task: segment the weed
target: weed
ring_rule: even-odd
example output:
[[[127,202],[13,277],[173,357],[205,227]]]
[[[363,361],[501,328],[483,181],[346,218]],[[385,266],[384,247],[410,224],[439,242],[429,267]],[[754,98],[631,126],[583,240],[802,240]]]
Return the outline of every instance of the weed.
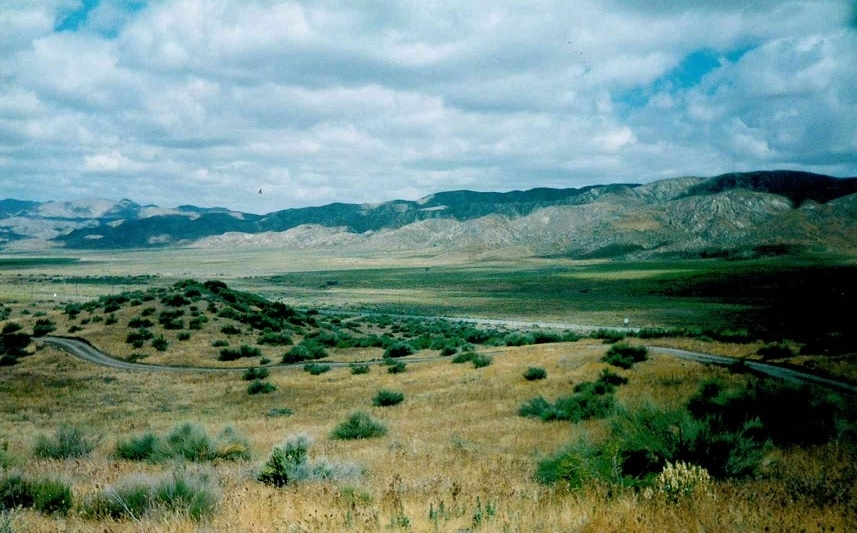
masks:
[[[347,420],[338,425],[330,435],[332,439],[345,440],[362,439],[380,437],[386,435],[387,431],[386,426],[374,419],[367,413],[360,411],[350,415]]]
[[[400,403],[404,400],[404,393],[382,389],[377,393],[372,402],[374,406],[382,407],[398,405]]]

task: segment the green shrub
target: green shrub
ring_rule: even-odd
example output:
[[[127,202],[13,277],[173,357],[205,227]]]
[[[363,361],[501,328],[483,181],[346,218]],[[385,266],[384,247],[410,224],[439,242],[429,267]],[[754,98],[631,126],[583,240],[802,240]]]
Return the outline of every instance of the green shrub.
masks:
[[[215,440],[210,437],[201,425],[186,422],[175,426],[161,441],[155,443],[153,456],[146,460],[160,461],[175,458],[179,458],[197,462],[211,461],[217,459],[233,460],[246,459],[250,457],[249,444],[245,438],[230,427],[226,427]]]
[[[387,347],[383,355],[384,358],[395,358],[404,357],[415,353],[414,348],[409,344],[402,343],[398,343],[391,346]]]
[[[212,342],[212,347],[224,347],[229,346],[229,342],[225,340],[221,339],[217,339]]]
[[[277,387],[273,384],[268,382],[261,381],[260,379],[256,379],[250,383],[247,388],[247,393],[251,395],[262,394],[267,394],[275,391]]]
[[[152,340],[152,347],[157,350],[162,352],[167,350],[169,343],[164,337],[163,335],[159,335]]]
[[[96,519],[110,518],[139,520],[155,511],[163,511],[182,514],[193,520],[198,521],[214,512],[219,500],[219,491],[210,475],[203,473],[195,473],[176,471],[157,478],[149,476],[137,475],[126,478],[117,483],[86,499],[81,507],[83,516]]]
[[[52,437],[40,435],[35,440],[34,455],[40,458],[63,459],[87,457],[100,441],[98,437],[89,434],[79,427],[64,424],[59,426]]]
[[[282,361],[285,364],[299,363],[311,360],[321,359],[327,356],[327,352],[323,346],[311,340],[304,339],[283,356]]]
[[[144,327],[142,327],[137,330],[128,333],[126,337],[126,343],[134,345],[139,348],[144,342],[153,338],[154,336],[152,332]]]
[[[625,369],[629,369],[636,363],[648,360],[648,349],[642,346],[631,346],[627,344],[621,343],[613,345],[601,360],[607,363]]]
[[[237,335],[241,333],[241,329],[234,325],[228,325],[221,327],[220,332],[226,335]]]
[[[104,321],[105,326],[106,325],[112,325],[117,324],[118,320],[114,313],[113,315],[112,313],[106,317]]]
[[[441,348],[440,355],[443,356],[450,356],[454,355],[458,352],[458,348],[456,346],[450,345],[446,345]]]
[[[267,368],[261,367],[251,367],[246,369],[243,373],[243,379],[247,381],[257,380],[261,380],[267,378],[270,372]]]
[[[476,354],[471,358],[471,362],[472,362],[475,368],[483,368],[491,365],[494,359],[490,356],[481,354]]]
[[[784,344],[766,344],[757,350],[757,354],[763,357],[763,359],[774,359],[789,358],[794,356],[794,353],[790,347]]]
[[[539,419],[546,422],[559,420],[575,422],[595,418],[606,418],[614,412],[615,400],[613,393],[615,386],[599,381],[594,382],[584,382],[574,386],[574,394],[559,398],[552,404],[540,396],[522,404],[518,412],[520,416]]]
[[[42,337],[56,330],[56,326],[55,322],[47,318],[39,319],[35,323],[32,336],[37,337]]]
[[[535,381],[539,380],[546,379],[547,373],[545,369],[540,367],[528,367],[527,371],[524,374],[525,379],[529,381]]]
[[[52,478],[34,479],[17,474],[10,474],[0,478],[0,510],[7,510],[22,508],[31,508],[46,514],[65,514],[73,507],[73,495],[72,490],[68,483]]]
[[[147,433],[137,437],[133,437],[127,440],[118,440],[114,452],[114,456],[119,459],[134,461],[155,461],[162,445],[158,437],[152,433]]]
[[[261,349],[244,344],[243,344],[237,349],[233,349],[225,348],[221,350],[218,359],[220,361],[231,361],[243,358],[247,358],[262,357]]]
[[[1,334],[6,335],[19,332],[23,329],[21,325],[15,322],[8,322],[3,326]]]
[[[355,412],[349,416],[347,420],[338,425],[331,434],[331,439],[344,440],[364,439],[385,436],[387,432],[386,426],[372,418],[368,413],[362,412]]]
[[[397,405],[404,400],[404,393],[382,389],[377,393],[372,402],[374,406],[381,407],[392,406]]]
[[[269,417],[280,417],[291,416],[293,413],[292,409],[288,408],[272,408],[265,414]]]
[[[624,377],[613,372],[606,368],[602,370],[602,371],[597,380],[599,382],[610,385],[615,386],[623,385],[628,383],[628,378]]]
[[[335,463],[321,459],[313,463],[309,461],[308,451],[312,441],[306,434],[299,434],[287,438],[281,446],[274,448],[270,457],[262,467],[256,478],[261,482],[279,487],[284,487],[290,484],[306,481],[319,480],[340,480],[352,478],[360,474],[360,469],[354,465]]]
[[[356,363],[349,364],[352,375],[367,374],[370,372],[370,368],[368,364]]]
[[[451,360],[453,364],[461,364],[471,362],[477,354],[471,351],[462,351],[455,356]]]
[[[188,332],[180,332],[177,336],[177,340],[180,341],[186,341],[190,339],[192,335]]]
[[[331,370],[331,366],[326,364],[312,363],[308,363],[303,366],[304,371],[309,373],[315,376],[325,373]]]
[[[396,361],[391,364],[387,365],[387,373],[392,374],[398,374],[406,372],[407,368],[405,363],[401,361]]]
[[[599,329],[589,335],[590,338],[599,339],[603,340],[609,344],[615,343],[622,340],[626,337],[626,334],[620,331],[611,330],[603,329]]]
[[[293,339],[289,334],[282,332],[264,332],[257,338],[257,344],[264,345],[271,345],[284,346],[293,344]]]

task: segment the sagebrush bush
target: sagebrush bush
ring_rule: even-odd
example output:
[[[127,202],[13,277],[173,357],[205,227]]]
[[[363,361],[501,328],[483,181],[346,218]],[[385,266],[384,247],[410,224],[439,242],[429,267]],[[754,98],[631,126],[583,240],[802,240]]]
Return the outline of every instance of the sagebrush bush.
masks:
[[[493,358],[490,356],[482,354],[475,354],[471,359],[472,365],[473,363],[474,368],[483,368],[489,366],[493,363]]]
[[[243,373],[243,379],[246,381],[260,380],[264,379],[268,377],[270,373],[269,369],[264,367],[251,367],[246,369]]]
[[[260,482],[280,487],[304,481],[321,480],[342,480],[355,477],[360,474],[360,469],[355,465],[332,462],[322,458],[314,462],[309,462],[308,451],[312,443],[311,438],[305,434],[299,434],[288,437],[281,446],[274,448],[269,458],[257,474],[257,478]]]
[[[166,351],[169,345],[169,343],[162,334],[152,339],[152,345],[153,348],[159,351]]]
[[[406,372],[407,368],[406,364],[401,361],[395,361],[394,363],[387,365],[387,373],[392,374],[398,374]]]
[[[188,422],[176,425],[164,438],[148,432],[140,436],[118,441],[114,450],[114,456],[121,459],[140,461],[160,462],[177,458],[198,462],[211,461],[216,459],[229,460],[249,459],[250,455],[249,444],[246,438],[228,426],[213,440],[201,425]]]
[[[62,424],[58,427],[53,436],[39,435],[36,439],[34,449],[34,455],[40,458],[63,459],[85,457],[97,446],[100,440],[98,436],[91,434],[80,427]]]
[[[220,361],[231,361],[243,358],[250,358],[261,357],[262,353],[259,348],[250,346],[246,344],[242,344],[238,349],[225,348],[221,350],[218,359]]]
[[[371,417],[368,413],[360,411],[350,415],[347,420],[338,425],[331,434],[331,439],[346,440],[362,439],[380,437],[386,435],[387,429],[385,425]]]
[[[540,367],[528,367],[524,375],[525,379],[529,381],[535,381],[539,380],[546,379],[547,373],[545,369]]]
[[[139,520],[146,516],[158,511],[182,514],[193,520],[198,521],[214,512],[219,500],[219,490],[212,476],[206,473],[193,473],[185,471],[177,471],[158,477],[137,475],[126,478],[111,486],[102,489],[99,493],[90,496],[81,504],[81,512],[86,518],[99,519],[107,518]]]
[[[10,510],[18,508],[31,508],[39,512],[47,514],[65,514],[73,507],[74,501],[71,487],[67,482],[52,478],[33,478],[14,473],[0,477],[0,510]]]
[[[312,340],[305,339],[282,356],[282,363],[287,364],[298,363],[311,360],[321,359],[327,357],[327,353],[324,346]]]
[[[406,356],[411,355],[415,352],[414,348],[410,344],[402,343],[398,343],[387,347],[383,355],[384,358],[397,358]]]
[[[276,390],[276,386],[272,383],[263,381],[259,379],[255,379],[248,385],[247,389],[247,393],[251,395],[264,394],[268,394],[273,392]]]
[[[454,364],[461,364],[471,362],[476,355],[476,352],[466,350],[459,353],[452,358],[451,362]]]
[[[314,363],[309,363],[304,365],[303,369],[311,375],[316,376],[327,372],[331,370],[331,366],[326,364]]]
[[[367,374],[370,372],[370,368],[368,364],[356,363],[351,363],[349,366],[352,375]]]
[[[403,401],[404,401],[404,393],[382,389],[375,396],[372,401],[373,405],[379,407],[392,406],[397,405]]]
[[[162,444],[156,434],[149,432],[137,437],[133,437],[127,440],[121,440],[117,441],[114,451],[114,456],[119,459],[137,461],[154,460]]]
[[[648,349],[642,346],[633,346],[623,343],[613,345],[601,360],[607,363],[625,369],[631,368],[636,363],[648,360]]]
[[[757,349],[757,354],[761,356],[765,359],[774,359],[789,358],[794,356],[794,353],[790,347],[784,344],[767,344]]]

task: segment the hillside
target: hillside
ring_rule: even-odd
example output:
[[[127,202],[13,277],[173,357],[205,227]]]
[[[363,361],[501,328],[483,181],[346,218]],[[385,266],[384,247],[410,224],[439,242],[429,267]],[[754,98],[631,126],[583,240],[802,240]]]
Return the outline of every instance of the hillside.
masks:
[[[497,192],[454,191],[437,193],[415,201],[397,200],[373,205],[336,203],[324,206],[288,209],[260,216],[218,208],[141,206],[128,200],[36,203],[13,200],[0,200],[0,247],[9,251],[55,247],[78,249],[112,249],[174,246],[215,247],[283,247],[361,252],[481,250],[515,247],[531,254],[581,258],[743,256],[804,250],[852,249],[857,241],[857,178],[839,178],[796,171],[764,171],[726,174],[709,178],[678,178],[641,185],[621,184],[565,189],[538,188],[525,191]]]

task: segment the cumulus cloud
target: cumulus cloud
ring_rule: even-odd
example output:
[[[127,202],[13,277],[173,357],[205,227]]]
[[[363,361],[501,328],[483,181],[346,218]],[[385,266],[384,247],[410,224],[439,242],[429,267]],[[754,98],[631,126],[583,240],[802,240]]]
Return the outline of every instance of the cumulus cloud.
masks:
[[[371,202],[420,196],[448,189],[510,190],[539,186],[564,187],[762,168],[791,168],[857,176],[857,109],[854,12],[848,0],[633,2],[615,0],[441,3],[407,2],[346,4],[326,1],[138,0],[36,0],[0,4],[0,173],[0,196],[44,200],[91,196],[127,197],[143,203],[217,205],[257,212],[338,201]]]

